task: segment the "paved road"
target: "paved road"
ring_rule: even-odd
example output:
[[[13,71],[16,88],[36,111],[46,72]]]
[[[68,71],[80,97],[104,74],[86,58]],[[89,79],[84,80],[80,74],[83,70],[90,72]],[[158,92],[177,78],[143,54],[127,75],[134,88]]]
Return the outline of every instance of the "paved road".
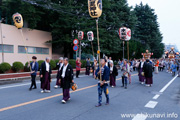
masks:
[[[110,94],[110,105],[106,106],[105,103],[105,98],[103,94],[103,106],[96,108],[94,104],[97,104],[97,81],[90,76],[82,76],[78,79],[75,78],[75,81],[78,85],[78,90],[71,93],[71,100],[65,104],[61,104],[62,94],[62,90],[52,88],[55,84],[55,78],[51,84],[51,93],[40,93],[40,89],[29,91],[28,90],[30,83],[26,82],[0,86],[0,120],[123,120],[148,120],[152,119],[155,120],[161,117],[160,120],[164,119],[171,120],[176,120],[180,119],[180,97],[179,99],[180,91],[180,78],[175,76],[173,80],[173,78],[170,74],[163,72],[154,75],[154,83],[152,87],[148,87],[139,84],[138,79],[137,73],[133,72],[132,80],[132,84],[128,85],[128,89],[124,89],[120,87],[121,83],[120,76],[117,77],[117,88],[109,88]]]

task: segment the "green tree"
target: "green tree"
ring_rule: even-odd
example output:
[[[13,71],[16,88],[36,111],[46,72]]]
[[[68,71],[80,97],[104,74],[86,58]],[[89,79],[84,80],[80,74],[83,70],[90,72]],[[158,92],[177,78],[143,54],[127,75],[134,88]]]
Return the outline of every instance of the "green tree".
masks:
[[[153,57],[158,58],[162,56],[164,49],[164,44],[162,42],[162,38],[163,38],[161,33],[160,32],[159,27],[159,23],[157,21],[157,16],[154,11],[154,9],[151,9],[148,4],[144,5],[141,3],[140,5],[136,5],[135,9],[134,10],[136,15],[138,19],[138,22],[135,29],[134,35],[135,39],[139,41],[143,44],[144,44],[143,51],[144,53],[145,49],[147,49],[152,52],[154,53]]]

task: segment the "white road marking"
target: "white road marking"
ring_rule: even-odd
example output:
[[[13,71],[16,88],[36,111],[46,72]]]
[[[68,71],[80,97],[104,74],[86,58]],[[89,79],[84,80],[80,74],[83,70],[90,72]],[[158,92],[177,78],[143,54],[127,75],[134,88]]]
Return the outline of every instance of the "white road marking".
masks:
[[[149,116],[147,115],[141,114],[137,114],[132,120],[147,120],[145,119]]]
[[[155,108],[155,106],[159,103],[155,101],[149,101],[145,106],[145,107],[150,108]]]
[[[173,79],[166,84],[159,92],[163,93],[172,83],[177,77],[179,75],[176,75]]]
[[[152,98],[154,99],[155,99],[155,100],[159,98],[160,95],[156,95]]]
[[[24,84],[13,85],[3,86],[5,87],[0,87],[0,89],[3,89],[16,87],[29,85],[32,83],[26,83]],[[80,78],[83,77],[87,76],[86,75],[82,75],[81,77],[80,75]],[[39,81],[35,83],[39,84],[41,82]],[[52,82],[56,81],[56,79],[53,79]]]

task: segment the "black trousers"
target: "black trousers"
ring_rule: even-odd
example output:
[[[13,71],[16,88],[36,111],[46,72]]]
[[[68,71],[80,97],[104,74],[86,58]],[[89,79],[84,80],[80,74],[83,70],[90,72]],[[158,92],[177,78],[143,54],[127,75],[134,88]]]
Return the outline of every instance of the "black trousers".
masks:
[[[32,88],[34,86],[35,89],[36,87],[36,79],[35,81],[36,75],[31,75],[31,84],[30,88]]]
[[[77,79],[80,73],[80,70],[79,70],[77,71],[76,72],[76,77]]]

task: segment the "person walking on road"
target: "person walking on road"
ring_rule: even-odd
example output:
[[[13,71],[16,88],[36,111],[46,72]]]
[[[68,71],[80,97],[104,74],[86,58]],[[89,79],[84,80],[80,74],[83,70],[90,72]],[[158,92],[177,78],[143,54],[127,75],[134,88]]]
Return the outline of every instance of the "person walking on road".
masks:
[[[173,78],[174,77],[176,73],[177,69],[176,61],[175,60],[171,66],[172,74]]]
[[[109,68],[104,64],[106,64],[105,59],[101,59],[101,66],[102,64],[101,68],[99,68],[97,69],[95,75],[96,73],[96,77],[97,75],[100,80],[100,72],[101,74],[102,81],[99,81],[98,84],[98,105],[95,106],[98,107],[102,105],[102,91],[104,91],[106,98],[106,105],[110,104],[109,103],[109,91],[107,87],[108,85],[107,81],[108,83],[109,79],[109,76],[110,72]]]
[[[88,75],[89,77],[90,73],[90,58],[88,58],[86,62],[86,75]]]
[[[50,89],[51,76],[52,70],[51,72],[51,67],[49,63],[50,63],[50,59],[48,56],[45,61],[46,62],[44,62],[41,64],[40,73],[41,88],[42,89],[41,93],[47,92],[47,93],[51,92]]]
[[[157,58],[155,65],[155,73],[158,74],[159,61]]]
[[[126,90],[127,88],[127,80],[129,76],[130,69],[129,65],[125,59],[124,62],[123,70],[122,81],[122,86],[120,87],[125,87]]]
[[[79,78],[79,76],[81,68],[81,62],[79,56],[76,61],[76,78]]]
[[[65,104],[66,102],[70,100],[70,94],[69,90],[70,92],[71,83],[74,83],[73,78],[73,70],[71,66],[68,62],[69,62],[68,58],[65,58],[64,61],[64,65],[61,70],[60,73],[61,76],[60,77],[59,83],[60,81],[61,86],[63,89],[63,98],[61,102]]]
[[[37,86],[36,86],[36,75],[37,75],[37,71],[38,71],[39,66],[36,60],[37,60],[37,57],[35,56],[32,57],[32,62],[30,63],[30,67],[31,67],[31,85],[29,89],[31,91],[32,89],[37,89]],[[34,87],[33,86],[34,86]],[[33,88],[32,88],[33,87]]]
[[[144,69],[143,71],[143,66],[145,62],[145,59],[143,57],[142,60],[139,65],[138,67],[138,71],[139,75],[138,73],[140,83],[143,84],[144,84],[145,77],[144,77],[143,73]]]
[[[149,60],[148,58],[146,61],[146,62],[143,67],[145,77],[146,81],[146,86],[150,87],[153,83],[153,74],[152,65]]]
[[[118,71],[115,65],[113,65],[113,61],[111,60],[109,61],[110,65],[110,85],[112,88],[116,86],[116,76],[118,75]]]
[[[57,84],[53,87],[57,89],[59,86],[60,88],[59,78],[60,80],[60,71],[63,66],[63,57],[60,57],[59,60],[58,64],[57,62],[57,67],[58,69],[56,78],[57,78],[56,83]]]

